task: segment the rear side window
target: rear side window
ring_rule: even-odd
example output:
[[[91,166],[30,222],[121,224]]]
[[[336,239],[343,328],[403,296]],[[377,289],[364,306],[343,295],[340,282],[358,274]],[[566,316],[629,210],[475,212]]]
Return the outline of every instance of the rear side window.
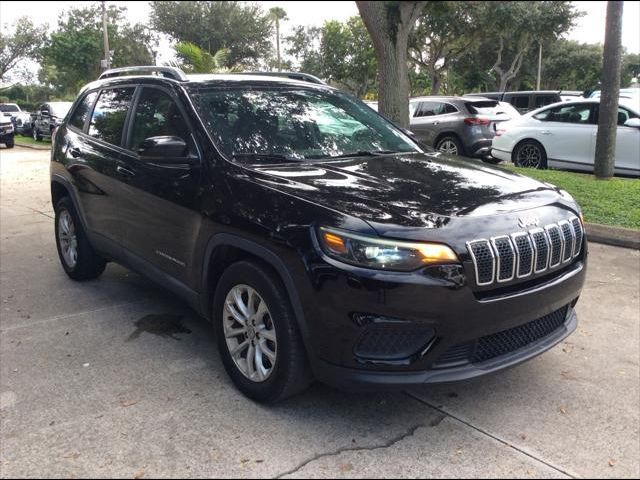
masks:
[[[97,96],[97,92],[92,92],[87,95],[84,98],[77,106],[70,118],[69,124],[81,130],[83,130],[85,123],[91,112],[91,109],[94,103]]]
[[[547,105],[560,101],[560,98],[556,95],[537,95],[534,97],[535,103],[535,107],[533,108],[538,108]]]
[[[140,96],[138,101],[134,118],[130,144],[133,150],[136,150],[145,139],[157,136],[172,136],[179,137],[188,142],[189,138],[189,129],[177,105],[170,95],[159,89],[155,88],[144,88]]]
[[[529,106],[529,96],[525,95],[518,95],[510,98],[509,101],[513,106],[520,110],[527,110]]]
[[[538,120],[563,123],[584,124],[594,123],[591,120],[591,114],[592,108],[590,104],[576,104],[572,105],[562,105],[542,111],[533,117]]]
[[[114,145],[120,145],[125,121],[128,112],[131,107],[131,102],[134,90],[134,87],[128,88],[116,88],[102,91],[94,108],[89,127],[88,135]]]
[[[451,113],[451,111],[447,111],[447,104],[440,102],[421,102],[415,114],[415,117],[425,117],[430,116],[441,115],[445,113]],[[457,111],[454,107],[450,106],[453,112]]]

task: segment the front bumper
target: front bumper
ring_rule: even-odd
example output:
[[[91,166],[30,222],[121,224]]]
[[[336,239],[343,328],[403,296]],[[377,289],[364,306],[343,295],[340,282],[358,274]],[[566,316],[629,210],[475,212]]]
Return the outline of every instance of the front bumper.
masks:
[[[0,143],[4,143],[13,139],[15,134],[14,130],[9,131],[11,132],[3,132],[5,131],[0,132]]]
[[[510,162],[511,160],[511,152],[506,152],[508,151],[500,150],[492,147],[491,152],[491,156],[495,158],[503,161]]]

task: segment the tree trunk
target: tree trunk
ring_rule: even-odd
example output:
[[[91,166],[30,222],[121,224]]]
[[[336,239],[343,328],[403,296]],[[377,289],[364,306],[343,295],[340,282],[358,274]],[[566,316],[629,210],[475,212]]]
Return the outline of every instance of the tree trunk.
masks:
[[[622,51],[621,40],[623,1],[609,1],[607,5],[605,40],[603,55],[603,72],[600,101],[595,156],[595,174],[597,179],[607,179],[612,177],[614,173],[615,153],[619,96],[621,71],[621,55]]]
[[[379,97],[379,112],[401,127],[409,128],[409,83],[407,62],[408,58],[408,39],[410,31],[418,16],[424,7],[425,2],[418,2],[402,1],[392,5],[388,2],[366,1],[356,1],[357,5],[364,23],[372,39],[378,63]]]
[[[279,19],[276,18],[276,34],[277,54],[277,67],[278,71],[281,71],[281,65],[280,44],[279,23]]]
[[[439,92],[441,87],[442,82],[442,78],[440,74],[438,73],[434,73],[432,74],[431,95],[438,95]]]

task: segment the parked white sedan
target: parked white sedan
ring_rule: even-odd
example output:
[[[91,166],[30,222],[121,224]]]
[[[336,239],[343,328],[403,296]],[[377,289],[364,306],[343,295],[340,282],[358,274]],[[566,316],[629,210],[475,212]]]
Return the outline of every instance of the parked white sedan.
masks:
[[[492,156],[501,160],[510,161],[519,166],[538,168],[554,167],[589,171],[593,171],[594,165],[599,99],[588,99],[553,104],[539,109],[500,125],[492,142]],[[626,175],[640,175],[640,104],[621,102],[618,112],[618,126],[616,138],[615,173]]]

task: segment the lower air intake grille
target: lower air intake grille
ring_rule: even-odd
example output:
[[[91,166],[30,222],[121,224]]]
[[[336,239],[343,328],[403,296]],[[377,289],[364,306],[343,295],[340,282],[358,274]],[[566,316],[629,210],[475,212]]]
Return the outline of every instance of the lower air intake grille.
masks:
[[[367,329],[359,340],[354,352],[360,358],[365,359],[386,361],[406,359],[416,354],[424,348],[435,335],[435,331],[431,328],[427,327],[423,328],[417,327],[399,328],[401,327],[387,328],[374,326]]]
[[[452,347],[439,357],[432,368],[442,368],[471,363],[481,363],[505,355],[512,353],[550,335],[561,327],[565,323],[568,305],[558,310],[526,324],[500,332],[479,338],[475,341],[469,342]]]

